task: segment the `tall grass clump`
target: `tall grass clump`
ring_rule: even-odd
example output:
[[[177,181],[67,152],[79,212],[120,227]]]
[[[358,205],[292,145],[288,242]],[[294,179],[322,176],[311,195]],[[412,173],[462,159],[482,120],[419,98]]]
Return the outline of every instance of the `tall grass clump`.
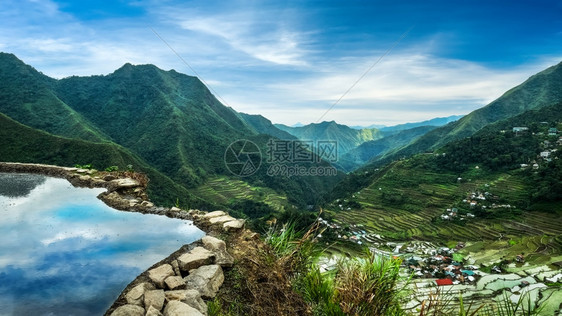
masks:
[[[275,226],[271,226],[266,235],[265,240],[277,255],[277,261],[284,269],[287,274],[297,276],[307,271],[320,255],[322,251],[318,245],[316,238],[317,235],[322,233],[318,222],[315,222],[305,233],[296,231],[294,222],[284,223],[281,227]]]
[[[367,251],[365,258],[356,258],[349,260],[340,260],[337,267],[334,281],[336,289],[336,298],[343,312],[348,315],[403,315],[404,313],[401,307],[401,300],[406,291],[406,287],[408,283],[400,274],[401,260],[390,258]]]

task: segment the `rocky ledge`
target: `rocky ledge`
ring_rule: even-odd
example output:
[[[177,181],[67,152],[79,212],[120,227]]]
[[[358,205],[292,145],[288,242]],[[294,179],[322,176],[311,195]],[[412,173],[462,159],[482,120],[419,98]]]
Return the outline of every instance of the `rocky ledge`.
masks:
[[[204,299],[213,299],[224,280],[223,269],[230,269],[234,263],[234,259],[227,249],[227,245],[223,240],[207,235],[197,242],[189,245],[185,245],[167,258],[156,264],[140,275],[128,285],[115,302],[106,312],[105,316],[146,315],[162,315],[166,316],[185,315],[191,316],[207,315],[207,306]],[[191,215],[212,232],[236,233],[243,229],[244,222],[231,217],[223,211],[218,211],[207,213],[196,210],[190,210]]]

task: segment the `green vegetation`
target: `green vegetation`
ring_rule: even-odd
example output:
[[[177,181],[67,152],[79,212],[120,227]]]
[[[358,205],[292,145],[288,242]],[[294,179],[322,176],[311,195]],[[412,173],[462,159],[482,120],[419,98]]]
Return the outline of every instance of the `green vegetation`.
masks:
[[[534,75],[518,86],[513,88],[505,93],[499,98],[484,107],[474,111],[457,121],[453,122],[429,132],[403,148],[399,148],[371,162],[369,168],[376,168],[397,159],[410,156],[414,154],[435,150],[453,141],[459,140],[472,135],[487,125],[496,122],[513,117],[533,109],[537,109],[555,104],[562,101],[562,67],[561,63]]]
[[[418,315],[422,316],[437,315],[457,315],[461,316],[476,315],[486,316],[499,315],[511,316],[520,315],[540,315],[548,308],[553,307],[556,311],[558,306],[552,306],[551,296],[554,292],[543,298],[544,305],[536,306],[529,293],[520,295],[517,301],[512,302],[511,297],[506,293],[496,301],[479,302],[458,297],[458,300],[438,288],[425,299],[417,310],[404,310],[402,306],[407,302],[412,291],[408,286],[411,278],[400,273],[402,260],[375,254],[369,251],[351,259],[340,259],[337,264],[326,272],[322,272],[316,262],[323,252],[318,250],[319,244],[317,238],[319,226],[315,223],[304,233],[295,230],[293,224],[289,223],[277,228],[271,228],[264,240],[272,247],[278,263],[285,267],[292,267],[286,271],[290,273],[292,286],[310,306],[312,315]]]
[[[405,146],[430,131],[436,128],[436,126],[421,126],[399,131],[395,133],[380,139],[365,142],[346,153],[338,160],[338,165],[346,171],[352,171],[362,166],[369,161],[374,161],[395,149]]]
[[[260,115],[252,115],[244,113],[238,113],[239,117],[254,130],[257,134],[265,134],[283,140],[290,140],[297,139],[296,137],[289,133],[276,127],[271,121],[264,117]]]
[[[101,171],[108,166],[115,166],[122,170],[130,170],[133,165],[141,171],[157,172],[159,176],[150,176],[149,194],[157,204],[172,206],[178,196],[183,207],[229,207],[231,200],[215,201],[213,193],[203,197],[196,197],[198,191],[205,193],[205,184],[217,178],[228,177],[234,178],[224,164],[225,151],[232,142],[242,139],[253,140],[265,154],[270,136],[262,134],[264,130],[248,124],[241,119],[242,115],[221,104],[198,79],[173,71],[163,71],[152,65],[135,66],[127,64],[107,76],[73,77],[57,80],[45,76],[12,55],[1,53],[0,58],[0,113],[13,120],[37,131],[47,132],[52,136],[77,140],[71,144],[81,143],[82,153],[67,152],[77,148],[49,147],[50,142],[36,146],[10,144],[6,139],[0,140],[2,160],[49,163],[71,165],[88,162]],[[267,175],[267,167],[263,166],[253,176],[243,179],[252,188],[270,188],[265,194],[271,193],[286,200],[283,205],[291,204],[299,208],[317,204],[320,195],[330,190],[342,175],[334,177],[287,177]],[[280,136],[287,134],[273,127],[269,121],[259,117],[254,119],[270,133]],[[134,159],[123,159],[121,154],[133,155]],[[2,125],[3,132],[10,133],[9,127]],[[168,185],[159,180],[163,175]],[[85,152],[91,153],[91,157],[84,157]]]
[[[280,124],[275,124],[276,127],[304,141],[335,141],[338,146],[338,155],[342,155],[354,148],[367,141],[378,139],[383,137],[383,135],[377,128],[357,130],[344,125],[340,125],[333,121],[329,122],[325,121],[317,124],[311,124],[300,127],[291,127]]]
[[[182,205],[207,209],[216,208],[211,204],[196,197],[187,190],[156,170],[152,168],[139,157],[122,147],[112,143],[94,143],[82,140],[71,139],[53,135],[20,124],[0,113],[0,143],[0,157],[5,161],[28,163],[43,163],[64,166],[74,166],[87,169],[94,168],[98,170],[103,170],[105,166],[114,165],[123,170],[127,170],[127,165],[132,164],[138,167],[139,171],[144,173],[151,179],[148,188],[152,200],[161,205],[171,204],[179,196]],[[93,162],[85,165],[75,165],[76,162]]]
[[[562,180],[561,145],[557,143],[559,135],[549,135],[549,130],[560,126],[562,119],[562,102],[553,105],[540,108],[488,126],[470,137],[448,144],[433,154],[422,154],[403,160],[396,161],[380,169],[365,169],[353,173],[335,188],[326,209],[333,211],[338,224],[363,224],[368,233],[382,235],[385,239],[396,240],[416,239],[450,241],[486,241],[492,247],[492,241],[503,238],[512,239],[524,236],[525,240],[536,240],[539,244],[510,245],[506,253],[515,257],[515,249],[531,254],[530,259],[541,257],[538,253],[555,255],[560,253],[558,242],[562,225],[560,218],[562,195],[560,184]],[[521,133],[511,131],[516,126],[529,127],[528,131]],[[455,217],[446,216],[446,209],[455,209]],[[545,151],[549,152],[548,159],[538,154]],[[470,212],[475,218],[466,217]]]

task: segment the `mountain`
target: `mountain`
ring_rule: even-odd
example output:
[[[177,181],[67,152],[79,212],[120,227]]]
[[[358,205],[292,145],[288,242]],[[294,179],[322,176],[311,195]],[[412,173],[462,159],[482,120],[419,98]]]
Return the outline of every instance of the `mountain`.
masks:
[[[117,143],[137,153],[149,163],[188,188],[203,184],[206,172],[216,173],[224,170],[223,154],[229,144],[237,140],[253,135],[248,126],[241,121],[233,110],[222,105],[198,79],[172,71],[163,71],[152,65],[134,66],[127,64],[108,76],[72,77],[59,80],[55,86],[56,92],[60,99],[108,134]]]
[[[527,252],[544,253],[545,249],[553,249],[558,255],[562,241],[560,229],[562,222],[562,144],[560,131],[562,127],[562,102],[526,111],[516,116],[487,125],[472,136],[451,142],[432,154],[421,153],[408,158],[394,161],[379,168],[356,171],[342,181],[333,191],[324,209],[332,213],[336,220],[351,226],[359,223],[366,232],[381,235],[388,239],[403,240],[407,239],[452,241],[507,240],[524,236],[544,237],[544,247],[530,245]],[[528,127],[526,131],[514,131],[513,127]],[[520,254],[523,248],[517,248]]]
[[[240,118],[248,125],[258,134],[267,134],[282,140],[294,140],[298,138],[289,133],[280,129],[274,125],[271,121],[264,117],[260,115],[254,115],[243,113],[238,113]]]
[[[84,146],[92,146],[96,142],[125,149],[147,165],[170,179],[184,190],[195,191],[217,177],[236,177],[227,168],[225,154],[230,145],[240,140],[255,142],[262,153],[266,153],[268,141],[273,137],[261,133],[241,119],[240,114],[220,103],[198,78],[185,75],[172,70],[164,71],[152,65],[137,65],[126,64],[111,74],[103,76],[73,77],[57,80],[45,76],[10,54],[0,54],[0,113],[28,127],[57,136],[88,141]],[[266,186],[285,196],[286,200],[295,205],[302,206],[315,203],[320,194],[331,188],[341,177],[295,176],[268,176],[268,166],[264,165],[251,176],[243,179],[256,187]],[[33,155],[37,161],[52,161],[52,154],[47,147],[28,147],[18,153],[23,158],[27,155]],[[72,163],[89,163],[103,165],[112,160],[93,155],[89,161]],[[4,140],[0,140],[1,146],[8,146]],[[320,166],[329,167],[327,163],[321,161]],[[175,197],[165,204],[175,203]],[[4,131],[9,127],[0,126]]]
[[[365,142],[345,154],[339,159],[337,164],[345,171],[352,171],[373,160],[375,160],[397,148],[405,146],[430,131],[436,128],[436,126],[420,126],[404,130],[399,130],[388,136],[375,140]]]
[[[432,126],[439,127],[458,120],[464,116],[461,115],[452,115],[454,116],[435,118],[420,122],[412,123],[408,123],[385,127],[379,128],[382,132],[391,132],[398,131],[415,128],[415,127],[428,126]]]
[[[353,129],[345,125],[338,124],[333,121],[328,122],[327,121],[315,124],[315,123],[300,127],[291,127],[280,124],[275,124],[276,127],[291,134],[300,140],[317,142],[320,141],[333,141],[337,142],[338,150],[338,154],[342,155],[354,148],[367,141],[382,138],[382,133],[377,129],[363,129],[359,130]]]
[[[84,117],[66,104],[53,92],[52,88],[56,81],[40,73],[32,67],[24,63],[14,55],[0,52],[0,98],[0,111],[18,121],[25,122],[28,126],[46,131],[57,135],[94,141],[103,141],[108,140],[107,135],[87,121]]]
[[[551,105],[562,101],[562,62],[532,76],[521,84],[509,90],[500,97],[486,106],[474,111],[458,120],[429,132],[407,146],[392,153],[381,157],[373,163],[371,167],[375,168],[396,159],[422,152],[435,150],[452,141],[470,136],[488,124],[512,117],[529,110]]]
[[[110,166],[116,166],[121,170],[127,170],[127,166],[131,165],[136,170],[147,174],[150,180],[148,188],[152,201],[162,205],[177,200],[184,205],[192,205],[196,207],[207,207],[212,204],[193,196],[190,192],[150,166],[139,157],[123,147],[110,142],[102,143],[95,143],[88,141],[58,136],[26,126],[15,121],[0,112],[0,156],[3,161],[30,163],[41,163],[65,166],[73,166],[77,164],[91,164],[94,169],[103,170]]]
[[[369,129],[374,128],[379,129],[387,127],[386,125],[378,124],[371,124],[373,125],[365,126],[360,126],[354,125],[356,126],[348,126],[354,129],[359,129],[357,130],[364,129]]]

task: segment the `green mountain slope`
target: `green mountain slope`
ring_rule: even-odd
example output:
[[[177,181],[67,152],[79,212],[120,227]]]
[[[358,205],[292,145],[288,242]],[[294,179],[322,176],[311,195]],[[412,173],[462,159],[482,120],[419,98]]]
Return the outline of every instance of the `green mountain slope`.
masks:
[[[279,139],[284,140],[292,140],[297,138],[291,134],[276,127],[271,121],[264,117],[260,115],[254,115],[243,113],[238,113],[240,118],[247,124],[257,133],[270,135]]]
[[[328,208],[336,211],[336,216],[342,223],[366,225],[368,231],[394,239],[412,238],[429,240],[437,238],[444,240],[491,240],[500,237],[543,236],[547,250],[561,245],[562,210],[562,142],[560,133],[553,131],[562,129],[562,102],[553,105],[527,111],[517,116],[487,126],[472,136],[449,144],[434,154],[419,154],[407,159],[395,161],[379,169],[356,172],[339,184],[330,198],[336,202],[328,204]],[[441,215],[448,215],[453,208],[457,208],[456,217],[444,219]],[[513,132],[513,127],[529,127],[527,132]],[[468,212],[476,217],[468,217]]]
[[[171,71],[163,71],[152,65],[135,66],[128,64],[107,76],[73,77],[57,80],[46,77],[25,64],[12,55],[5,54],[3,67],[9,70],[22,68],[29,73],[21,76],[28,81],[20,82],[14,79],[15,84],[4,90],[5,99],[22,96],[29,98],[24,102],[0,103],[0,112],[27,126],[61,136],[104,142],[110,148],[116,146],[133,154],[151,168],[173,180],[174,184],[195,193],[199,187],[218,177],[238,177],[228,171],[225,162],[225,154],[230,144],[245,139],[255,142],[260,148],[265,162],[268,142],[273,136],[261,134],[244,122],[234,110],[221,104],[197,78]],[[290,203],[303,207],[310,204],[315,204],[321,194],[329,191],[342,175],[337,173],[334,177],[277,175],[271,176],[268,172],[268,166],[264,165],[253,175],[244,179],[249,185],[273,189],[281,196],[285,196]],[[19,153],[24,161],[27,155],[33,155],[37,162],[53,162],[51,153],[47,147],[27,147]],[[111,159],[93,155],[88,162],[103,165]],[[53,97],[47,100],[35,93],[35,89]],[[111,156],[118,160],[108,166],[121,164],[117,156]],[[166,202],[168,206],[175,201],[175,197]],[[9,132],[7,126],[0,126],[4,132]],[[37,108],[29,108],[28,103],[34,103]],[[82,133],[88,129],[95,132],[90,134]],[[71,164],[87,162],[74,160]],[[13,73],[18,76],[15,70],[1,73]],[[158,192],[165,195],[171,192]]]
[[[64,166],[73,166],[77,164],[92,164],[94,168],[101,170],[110,166],[116,166],[125,171],[128,165],[132,165],[135,170],[146,173],[150,179],[148,190],[152,200],[157,203],[163,205],[174,203],[178,199],[184,205],[190,205],[194,207],[205,207],[211,204],[193,196],[189,191],[152,168],[140,158],[122,147],[111,143],[93,143],[88,141],[66,138],[54,135],[25,126],[0,113],[0,160],[10,162],[35,163],[43,163]]]
[[[51,88],[56,81],[40,73],[30,66],[25,64],[13,55],[0,52],[0,97],[0,111],[20,122],[24,122],[29,126],[63,136],[94,141],[103,141],[109,139],[99,129],[95,127],[75,111],[59,99]]]
[[[300,127],[291,127],[281,124],[275,124],[276,127],[293,135],[301,140],[324,141],[336,141],[338,146],[338,153],[340,156],[363,143],[367,141],[378,139],[383,137],[382,133],[377,128],[356,130],[345,125],[338,124],[334,121],[328,122],[326,121],[316,124],[315,123]]]
[[[60,80],[56,86],[56,90],[61,99],[87,118],[113,138],[118,143],[136,152],[149,163],[184,185],[191,187],[200,184],[204,181],[206,173],[219,173],[224,171],[223,154],[230,143],[254,134],[237,116],[235,112],[221,104],[198,79],[172,71],[163,71],[152,65],[134,66],[127,64],[108,76],[84,77],[73,77]]]
[[[528,110],[550,105],[562,101],[562,63],[560,63],[532,76],[520,85],[511,89],[499,98],[481,109],[476,110],[456,121],[434,130],[421,137],[410,145],[381,157],[373,163],[373,166],[382,165],[396,159],[422,152],[435,150],[452,141],[464,138],[470,136],[488,124],[520,114]]]
[[[339,159],[338,164],[344,171],[352,171],[371,161],[373,161],[386,154],[392,150],[407,145],[428,132],[438,127],[435,126],[421,126],[413,128],[398,131],[394,134],[376,140],[364,142],[364,143],[346,153]]]

